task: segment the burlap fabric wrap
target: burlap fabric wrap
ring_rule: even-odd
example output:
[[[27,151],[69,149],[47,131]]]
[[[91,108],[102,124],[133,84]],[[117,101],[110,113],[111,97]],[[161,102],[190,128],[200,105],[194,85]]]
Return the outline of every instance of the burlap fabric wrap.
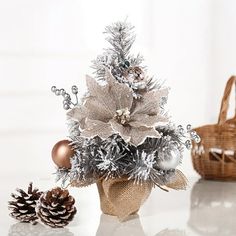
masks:
[[[134,184],[134,180],[129,180],[126,178],[118,178],[114,179],[109,179],[107,180],[101,179],[97,181],[97,185],[100,198],[100,206],[103,213],[106,214],[117,216],[120,221],[126,220],[130,215],[135,214],[146,199],[147,199],[151,192],[152,186],[149,182],[145,182],[142,184]]]

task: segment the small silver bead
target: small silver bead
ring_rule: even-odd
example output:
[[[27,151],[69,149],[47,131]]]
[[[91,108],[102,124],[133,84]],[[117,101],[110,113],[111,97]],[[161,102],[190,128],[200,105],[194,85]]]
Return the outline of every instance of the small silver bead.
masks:
[[[194,140],[196,143],[200,143],[201,139],[199,135],[196,135],[194,139]]]
[[[74,87],[73,85],[71,89],[73,94],[77,94],[78,92],[78,87],[74,85]]]
[[[56,90],[56,86],[52,86],[51,89],[52,92],[54,93]]]
[[[191,141],[190,140],[186,140],[185,145],[187,149],[190,149],[192,145],[191,146]]]
[[[60,90],[58,89],[55,90],[55,95],[58,96],[60,95]]]
[[[182,125],[178,125],[177,128],[180,133],[183,133],[184,131],[183,126]]]
[[[193,128],[192,127],[189,123],[187,126],[187,130],[189,131]]]
[[[64,109],[66,110],[70,109],[70,107],[68,103],[65,103],[63,106]]]
[[[69,99],[70,97],[71,96],[67,93],[66,93],[62,96],[66,99]]]
[[[197,134],[197,132],[195,131],[191,131],[190,134],[191,137],[195,137]]]
[[[66,92],[64,89],[63,89],[60,89],[60,93],[63,97]]]
[[[182,125],[178,125],[177,128],[179,129],[183,128]]]
[[[69,102],[67,99],[64,99],[63,102],[63,104],[69,104],[70,100]]]

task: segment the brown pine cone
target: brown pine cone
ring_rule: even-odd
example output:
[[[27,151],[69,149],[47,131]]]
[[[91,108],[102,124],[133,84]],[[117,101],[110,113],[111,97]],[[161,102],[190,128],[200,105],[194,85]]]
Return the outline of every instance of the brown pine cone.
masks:
[[[43,223],[54,228],[60,228],[66,226],[73,218],[76,213],[76,209],[74,205],[75,201],[75,199],[70,195],[69,194],[68,190],[61,189],[60,187],[57,187],[42,194],[38,202],[36,207],[36,211],[37,215]]]
[[[27,193],[21,189],[19,189],[15,190],[20,194],[16,194],[12,193],[11,195],[14,200],[13,201],[9,201],[9,207],[8,205],[9,210],[11,210],[10,216],[22,222],[34,222],[37,218],[37,216],[35,210],[36,203],[42,194],[36,187],[34,190],[31,182],[28,187],[28,189]]]

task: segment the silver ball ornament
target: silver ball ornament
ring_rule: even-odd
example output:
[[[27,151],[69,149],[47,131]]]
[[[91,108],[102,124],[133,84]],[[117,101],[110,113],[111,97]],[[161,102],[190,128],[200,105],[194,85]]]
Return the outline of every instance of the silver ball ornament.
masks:
[[[158,166],[163,170],[167,170],[174,169],[180,164],[181,159],[181,155],[180,151],[177,146],[172,146],[171,148],[166,150],[167,151],[160,151],[158,154],[159,160],[157,162]]]

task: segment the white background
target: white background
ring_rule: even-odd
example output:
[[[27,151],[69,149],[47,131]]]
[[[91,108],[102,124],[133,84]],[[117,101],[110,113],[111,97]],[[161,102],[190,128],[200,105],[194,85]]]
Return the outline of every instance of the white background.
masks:
[[[52,147],[57,141],[65,138],[67,134],[65,114],[61,104],[61,98],[55,97],[50,91],[52,84],[69,90],[72,85],[77,84],[81,95],[85,92],[85,74],[91,74],[90,61],[98,55],[106,45],[102,33],[106,25],[118,20],[128,19],[136,28],[137,38],[133,53],[140,52],[145,58],[150,74],[163,81],[171,88],[168,104],[168,109],[174,123],[186,125],[190,123],[195,127],[203,124],[216,122],[224,87],[229,76],[236,73],[236,1],[230,0],[168,0],[162,1],[156,0],[116,1],[102,0],[98,1],[60,0],[10,0],[6,1],[0,0],[0,151],[0,175],[9,178],[16,178],[20,175],[46,177],[54,171],[54,166],[51,161],[50,152]],[[195,175],[191,165],[190,153],[186,152],[182,167],[183,171],[189,176]]]

